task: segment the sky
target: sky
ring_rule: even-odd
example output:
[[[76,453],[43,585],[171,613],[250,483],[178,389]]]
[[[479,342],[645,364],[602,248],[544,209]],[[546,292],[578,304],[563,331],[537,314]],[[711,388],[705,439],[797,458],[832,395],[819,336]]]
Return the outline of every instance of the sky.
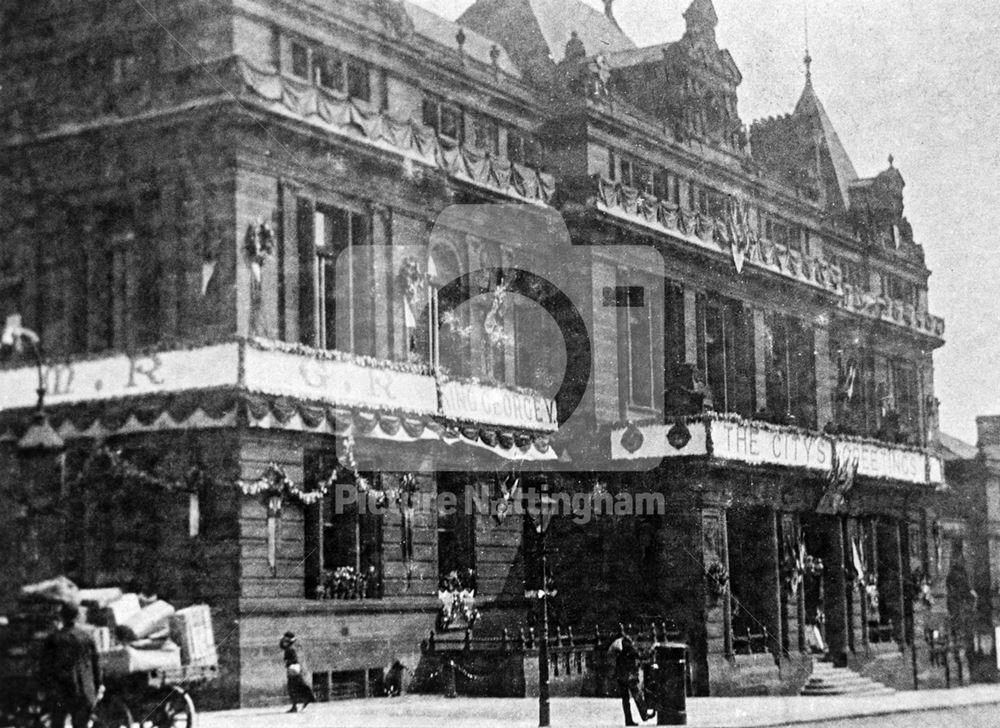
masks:
[[[861,178],[875,175],[887,167],[890,153],[905,180],[904,205],[917,243],[923,246],[931,274],[929,298],[931,312],[946,319],[945,345],[935,353],[935,392],[940,401],[941,430],[969,442],[976,442],[975,416],[1000,412],[1000,345],[1000,297],[995,295],[1000,223],[1000,2],[959,0],[716,0],[718,44],[730,51],[743,75],[738,107],[743,121],[791,112],[804,84],[803,58],[808,28],[813,84]],[[614,12],[625,33],[640,46],[675,40],[684,32],[682,14],[690,0],[615,0]],[[471,0],[414,0],[419,4],[452,20],[471,4]],[[603,8],[601,0],[583,0],[597,9]]]

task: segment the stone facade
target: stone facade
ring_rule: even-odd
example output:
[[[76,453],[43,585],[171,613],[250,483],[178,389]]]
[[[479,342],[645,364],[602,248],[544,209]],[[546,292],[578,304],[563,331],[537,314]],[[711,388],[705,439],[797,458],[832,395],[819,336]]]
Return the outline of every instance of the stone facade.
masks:
[[[7,14],[1,88],[17,101],[2,105],[0,314],[19,313],[44,343],[47,416],[68,445],[59,465],[16,448],[31,415],[34,370],[16,353],[0,372],[0,450],[9,554],[21,570],[3,574],[7,605],[18,583],[62,570],[86,585],[133,581],[178,602],[203,599],[213,606],[224,675],[213,698],[221,704],[261,704],[283,700],[277,637],[289,628],[299,635],[316,688],[327,698],[376,694],[387,663],[403,661],[414,688],[435,686],[436,665],[420,644],[439,627],[439,578],[474,569],[478,638],[516,632],[539,616],[523,592],[537,551],[522,515],[414,508],[414,497],[475,492],[508,504],[541,468],[553,494],[661,495],[666,510],[637,517],[555,518],[549,536],[554,578],[553,618],[561,629],[672,620],[691,645],[693,689],[700,694],[794,691],[808,673],[815,631],[834,661],[869,665],[914,643],[914,573],[937,579],[927,510],[943,474],[936,456],[931,352],[943,343],[943,322],[927,312],[927,268],[902,211],[903,179],[895,167],[859,180],[809,80],[793,114],[744,127],[736,109],[740,71],[715,39],[716,15],[709,0],[694,1],[680,42],[638,50],[612,20],[571,0],[478,0],[456,25],[405,2],[189,2],[155,4],[156,23],[129,3],[84,2],[67,11],[45,2]],[[108,520],[155,519],[147,538],[117,551],[99,541],[102,497]],[[339,483],[386,506],[377,516],[333,513],[322,491]],[[515,268],[537,273],[572,299],[587,336],[567,337],[568,308]],[[349,566],[371,576],[345,598],[337,569]],[[531,656],[502,666],[531,689]],[[854,552],[879,605],[861,592]],[[493,206],[463,217],[446,216],[462,204]],[[76,497],[92,515],[83,521],[67,507]],[[590,362],[571,355],[585,337]]]

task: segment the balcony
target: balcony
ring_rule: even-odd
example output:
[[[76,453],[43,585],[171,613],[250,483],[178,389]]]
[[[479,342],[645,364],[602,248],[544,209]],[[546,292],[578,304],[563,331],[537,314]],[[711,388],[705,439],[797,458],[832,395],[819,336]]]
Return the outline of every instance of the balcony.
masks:
[[[882,295],[878,296],[845,283],[841,303],[841,308],[850,312],[910,329],[939,339],[943,337],[945,330],[945,323],[943,319],[925,312],[919,312],[913,304],[888,298]]]
[[[842,293],[842,275],[839,267],[819,258],[803,255],[799,252],[757,236],[751,230],[739,229],[727,221],[685,209],[595,174],[592,189],[594,193],[588,200],[588,204],[606,214],[665,234],[705,250],[733,256],[734,262],[739,259],[738,268],[749,265],[813,287],[837,294]]]
[[[398,442],[437,440],[450,444],[462,441],[507,457],[542,460],[556,457],[546,438],[559,427],[555,402],[530,391],[435,375],[425,366],[380,360],[262,339],[240,340],[176,350],[153,351],[134,355],[118,354],[48,363],[44,370],[47,392],[45,400],[54,426],[65,439],[185,428],[234,426],[243,419],[253,428],[359,435]],[[35,402],[37,375],[35,367],[0,368],[0,430],[15,429]]]
[[[701,416],[678,418],[664,423],[630,424],[612,427],[610,434],[610,456],[612,460],[655,460],[684,457],[705,459],[709,463],[788,468],[830,477],[836,467],[841,474],[846,467],[861,477],[917,485],[937,485],[943,481],[943,469],[940,459],[920,449],[861,438],[828,435],[800,428],[776,425],[711,412]]]
[[[549,204],[555,192],[554,178],[550,175],[464,145],[447,145],[441,142],[434,130],[411,119],[394,119],[384,112],[374,111],[355,101],[333,92],[276,73],[258,69],[243,59],[236,59],[236,73],[243,89],[242,97],[254,103],[263,104],[273,112],[302,121],[327,131],[401,156],[410,161],[443,171],[451,178],[503,195],[517,201],[542,205]]]

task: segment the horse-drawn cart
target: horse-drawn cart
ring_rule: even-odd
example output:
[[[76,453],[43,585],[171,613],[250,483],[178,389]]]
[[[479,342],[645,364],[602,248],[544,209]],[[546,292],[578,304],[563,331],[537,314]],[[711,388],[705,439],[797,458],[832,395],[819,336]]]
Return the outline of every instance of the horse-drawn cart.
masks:
[[[178,619],[171,622],[170,636],[181,642],[180,648],[168,638],[134,640],[130,643],[108,642],[108,629],[104,630],[104,640],[96,639],[104,670],[104,692],[94,711],[92,728],[195,728],[197,715],[192,690],[214,679],[218,670],[208,606],[201,605],[177,612]],[[46,687],[40,659],[46,636],[58,626],[59,602],[22,603],[19,612],[0,619],[0,728],[64,728],[50,725],[45,692]]]
[[[105,679],[106,693],[95,709],[95,728],[127,728],[136,724],[141,728],[195,728],[197,714],[195,704],[189,690],[213,679],[217,673],[216,665],[190,665],[177,668],[168,668],[124,675],[108,675]]]

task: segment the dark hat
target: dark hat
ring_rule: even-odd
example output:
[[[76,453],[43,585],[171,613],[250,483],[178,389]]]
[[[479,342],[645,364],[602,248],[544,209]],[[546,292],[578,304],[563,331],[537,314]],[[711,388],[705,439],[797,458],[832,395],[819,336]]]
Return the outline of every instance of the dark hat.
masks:
[[[283,635],[281,642],[291,643],[295,642],[296,638],[293,632],[289,631]]]
[[[79,616],[79,608],[75,603],[69,602],[65,602],[60,607],[60,616],[63,622],[67,624],[75,623]]]

